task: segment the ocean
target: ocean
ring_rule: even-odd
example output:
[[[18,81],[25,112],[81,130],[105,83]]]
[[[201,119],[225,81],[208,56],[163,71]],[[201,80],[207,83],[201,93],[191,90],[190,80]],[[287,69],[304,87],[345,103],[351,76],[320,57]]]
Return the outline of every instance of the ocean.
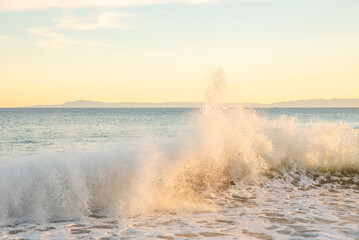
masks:
[[[233,239],[359,239],[359,108],[308,108],[268,109],[222,108],[209,104],[200,109],[39,109],[0,109],[0,239]]]

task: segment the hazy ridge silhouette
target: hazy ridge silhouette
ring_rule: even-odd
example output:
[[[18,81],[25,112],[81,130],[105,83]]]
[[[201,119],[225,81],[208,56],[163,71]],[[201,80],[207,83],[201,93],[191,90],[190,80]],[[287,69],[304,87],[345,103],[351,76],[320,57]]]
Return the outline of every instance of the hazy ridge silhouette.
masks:
[[[97,101],[79,100],[68,102],[62,104],[52,105],[43,105],[27,106],[24,108],[197,108],[201,107],[206,103],[202,102],[164,102],[160,103],[146,102],[126,102],[110,103]],[[359,107],[359,99],[309,99],[307,100],[285,101],[268,104],[252,103],[220,103],[220,105],[230,106],[234,106],[241,105],[246,107],[261,108],[314,108],[337,107]]]

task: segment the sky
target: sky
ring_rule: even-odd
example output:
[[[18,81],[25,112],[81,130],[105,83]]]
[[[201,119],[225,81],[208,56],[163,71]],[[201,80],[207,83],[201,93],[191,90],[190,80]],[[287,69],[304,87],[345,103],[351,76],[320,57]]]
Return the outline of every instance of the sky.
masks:
[[[359,0],[353,0],[69,0],[0,0],[0,107],[16,107],[43,104],[58,104],[79,99],[108,102],[201,102],[206,100],[206,90],[213,73],[222,68],[227,81],[227,91],[221,102],[247,102],[268,103],[304,99],[359,98]]]

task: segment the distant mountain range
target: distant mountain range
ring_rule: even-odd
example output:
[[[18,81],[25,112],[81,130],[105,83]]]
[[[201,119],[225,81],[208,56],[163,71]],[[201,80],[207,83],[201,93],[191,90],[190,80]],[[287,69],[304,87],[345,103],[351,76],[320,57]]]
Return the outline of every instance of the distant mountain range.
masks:
[[[24,108],[197,108],[201,107],[206,103],[200,102],[165,102],[161,103],[143,102],[130,102],[108,103],[98,101],[76,100],[77,101],[67,102],[63,104],[53,105],[44,105],[28,106]],[[307,100],[302,100],[282,102],[278,102],[269,104],[249,103],[221,103],[221,105],[230,106],[242,105],[242,106],[254,108],[311,108],[346,107],[359,107],[359,99],[311,99]]]
[[[76,101],[68,102],[62,104],[54,105],[44,105],[28,106],[25,108],[194,108],[203,106],[204,103],[188,102],[166,102],[162,103],[142,102],[129,102],[109,103],[97,101],[77,100]]]

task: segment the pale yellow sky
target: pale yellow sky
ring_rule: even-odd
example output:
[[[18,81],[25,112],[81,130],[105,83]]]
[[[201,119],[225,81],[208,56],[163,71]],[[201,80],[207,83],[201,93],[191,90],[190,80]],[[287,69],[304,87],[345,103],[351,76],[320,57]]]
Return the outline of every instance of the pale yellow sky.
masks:
[[[228,102],[247,102],[268,103],[302,99],[359,98],[359,19],[358,15],[359,5],[358,1],[320,0],[315,2],[307,0],[278,1],[219,1],[215,4],[188,4],[185,0],[170,4],[166,3],[149,6],[145,2],[139,6],[101,6],[74,6],[45,6],[39,1],[24,11],[6,1],[0,9],[0,107],[14,107],[43,104],[58,104],[79,99],[108,102],[130,101],[134,102],[205,101],[205,94],[211,72],[220,67],[225,71],[229,88],[228,93],[222,100]]]

